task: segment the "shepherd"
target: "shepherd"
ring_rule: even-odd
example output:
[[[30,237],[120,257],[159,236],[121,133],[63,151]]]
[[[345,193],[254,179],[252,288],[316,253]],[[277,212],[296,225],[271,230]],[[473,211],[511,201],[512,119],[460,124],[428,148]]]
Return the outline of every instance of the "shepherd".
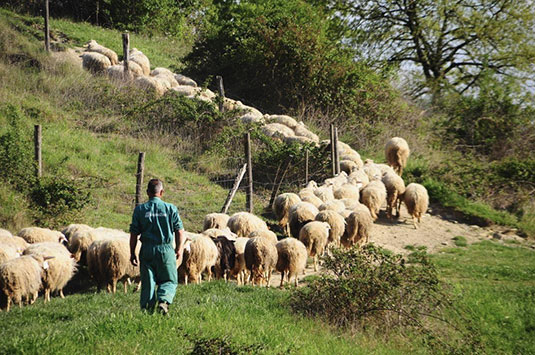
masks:
[[[162,201],[164,190],[162,181],[158,179],[153,179],[148,182],[147,193],[149,201],[135,207],[130,228],[130,261],[135,266],[140,265],[141,284],[140,305],[142,310],[153,312],[157,302],[158,311],[163,314],[168,314],[170,305],[173,301],[178,283],[177,264],[181,265],[185,238],[183,225],[176,206]],[[139,261],[135,253],[138,237],[142,243],[139,255]],[[173,237],[175,241],[175,247],[173,250]]]

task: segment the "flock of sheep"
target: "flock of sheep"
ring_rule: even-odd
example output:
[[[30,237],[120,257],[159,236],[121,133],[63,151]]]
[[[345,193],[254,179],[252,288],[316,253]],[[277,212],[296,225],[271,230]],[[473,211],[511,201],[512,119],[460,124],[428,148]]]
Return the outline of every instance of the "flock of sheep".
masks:
[[[304,272],[309,257],[313,258],[314,270],[318,270],[318,258],[326,252],[330,246],[347,248],[367,242],[380,209],[385,203],[387,218],[399,217],[401,203],[404,202],[416,228],[428,206],[428,193],[422,185],[411,183],[406,188],[401,175],[411,152],[405,139],[396,137],[389,140],[385,147],[385,157],[388,164],[377,164],[370,160],[362,161],[360,154],[343,142],[338,142],[341,173],[319,185],[313,180],[297,193],[283,193],[276,197],[272,206],[273,212],[285,234],[280,241],[264,220],[248,212],[238,212],[231,216],[215,212],[205,216],[202,233],[186,232],[186,240],[182,264],[178,266],[179,280],[184,283],[200,283],[203,273],[209,281],[213,277],[227,279],[235,278],[238,284],[269,285],[273,270],[281,273],[281,287],[292,279],[297,287],[299,274]],[[130,264],[129,235],[122,231],[101,227],[95,228],[82,224],[72,224],[60,232],[38,227],[24,228],[14,236],[8,230],[0,229],[0,304],[3,298],[7,311],[14,302],[21,306],[24,300],[31,305],[42,289],[45,301],[49,301],[51,292],[57,292],[63,298],[63,288],[81,267],[85,268],[98,287],[116,293],[117,282],[123,282],[125,293],[130,282],[139,280],[139,268]],[[151,71],[149,59],[135,48],[130,51],[129,71],[131,76],[124,76],[124,68],[113,51],[90,40],[82,57],[83,67],[95,73],[105,73],[118,80],[132,80],[136,85],[153,90],[160,95],[169,90],[197,99],[211,101],[216,97],[211,91],[199,89],[193,80],[164,68],[157,68]],[[239,108],[244,112],[240,119],[245,123],[259,123],[267,136],[287,142],[325,144],[301,122],[284,115],[264,115],[256,109],[230,99],[224,99],[227,109]]]

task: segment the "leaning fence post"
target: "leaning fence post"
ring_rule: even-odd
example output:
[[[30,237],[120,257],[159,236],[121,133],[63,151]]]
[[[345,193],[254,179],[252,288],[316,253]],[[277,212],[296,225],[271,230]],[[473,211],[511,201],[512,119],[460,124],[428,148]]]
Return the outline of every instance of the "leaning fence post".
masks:
[[[338,137],[338,131],[336,125],[334,128],[334,147],[335,167],[335,175],[341,174],[340,173],[340,165],[339,156]]]
[[[136,179],[136,185],[135,204],[136,206],[140,204],[141,202],[141,197],[143,181],[144,169],[145,152],[140,152],[138,158],[137,168]]]
[[[240,170],[237,176],[232,189],[230,190],[226,200],[221,210],[221,213],[227,213],[230,205],[237,190],[242,180],[246,170],[247,164],[244,164],[242,168]]]
[[[224,105],[225,95],[222,76],[216,76],[216,77],[218,84],[218,91],[220,98],[219,106],[219,110],[220,112],[224,112]]]
[[[253,213],[253,177],[252,166],[251,145],[250,132],[247,132],[244,137],[245,154],[247,165],[247,171],[248,185],[246,197],[246,208],[248,212]]]
[[[34,155],[36,163],[36,174],[39,179],[42,175],[42,130],[41,125],[35,125],[34,128]]]
[[[50,52],[50,40],[49,19],[49,0],[45,0],[44,3],[45,10],[44,17],[44,24],[45,48],[46,52]]]
[[[129,65],[129,33],[123,33],[122,35],[123,51],[123,63],[124,67],[123,76],[124,80],[129,80],[130,78]]]
[[[330,141],[331,155],[332,175],[335,176],[336,176],[335,149],[335,144],[334,139],[335,141],[334,134],[334,124],[331,124],[330,127]]]
[[[292,159],[291,155],[284,164],[283,170],[282,170],[279,175],[279,169],[277,172],[274,183],[269,203],[269,207],[271,207],[279,191],[285,176],[290,167],[291,163],[291,157]]]

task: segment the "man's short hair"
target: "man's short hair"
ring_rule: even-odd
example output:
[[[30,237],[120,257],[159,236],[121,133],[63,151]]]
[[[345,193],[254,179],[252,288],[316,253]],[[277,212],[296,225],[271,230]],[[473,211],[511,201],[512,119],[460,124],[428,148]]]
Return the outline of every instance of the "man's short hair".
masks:
[[[155,195],[159,193],[162,189],[163,191],[163,182],[159,179],[151,179],[148,184],[147,191],[147,193],[151,195]]]

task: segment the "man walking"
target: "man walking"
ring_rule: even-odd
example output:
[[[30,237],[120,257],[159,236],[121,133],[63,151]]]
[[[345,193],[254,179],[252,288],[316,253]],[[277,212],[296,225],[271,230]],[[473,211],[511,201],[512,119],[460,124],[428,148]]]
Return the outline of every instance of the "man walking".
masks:
[[[139,260],[141,280],[141,286],[140,303],[141,309],[152,311],[158,301],[158,311],[164,314],[168,314],[168,307],[172,302],[176,292],[177,282],[177,264],[181,264],[185,239],[183,225],[175,205],[161,201],[164,190],[162,181],[158,179],[153,179],[148,182],[147,193],[150,200],[143,204],[138,205],[134,210],[130,227],[130,244],[131,262],[134,266],[138,266],[138,259],[135,253],[138,236],[140,236],[141,248],[139,255]],[[175,249],[173,250],[173,238],[175,238]]]

